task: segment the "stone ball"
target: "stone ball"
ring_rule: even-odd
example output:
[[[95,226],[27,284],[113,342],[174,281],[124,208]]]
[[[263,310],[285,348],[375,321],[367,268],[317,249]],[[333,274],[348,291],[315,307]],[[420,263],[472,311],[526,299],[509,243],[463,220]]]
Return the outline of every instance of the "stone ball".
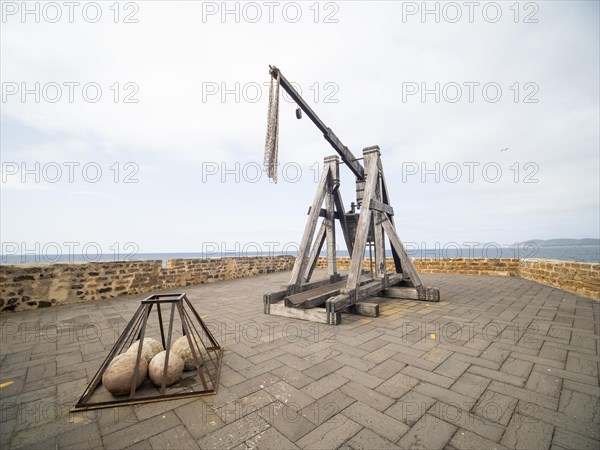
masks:
[[[184,362],[184,370],[187,371],[196,369],[196,367],[192,351],[190,347],[186,336],[182,336],[174,342],[171,348],[171,352],[177,354]],[[196,354],[200,360],[200,364],[202,364],[202,358],[200,350],[196,348]]]
[[[170,386],[181,378],[184,368],[184,362],[177,354],[170,352],[166,375],[166,386]],[[163,373],[166,351],[163,351],[154,356],[149,365],[149,376],[152,382],[157,386],[162,386]]]
[[[131,387],[131,382],[134,374],[134,370],[136,363],[137,355],[132,353],[124,353],[115,357],[108,366],[102,377],[102,382],[105,388],[113,395],[120,395],[129,394]],[[143,382],[148,372],[148,364],[144,358],[140,358],[140,362],[136,387],[139,387]]]
[[[142,354],[148,364],[153,358],[164,349],[161,343],[155,339],[151,338],[144,338],[143,343],[142,350]],[[132,353],[137,354],[139,344],[139,340],[134,342],[127,351],[127,353]]]

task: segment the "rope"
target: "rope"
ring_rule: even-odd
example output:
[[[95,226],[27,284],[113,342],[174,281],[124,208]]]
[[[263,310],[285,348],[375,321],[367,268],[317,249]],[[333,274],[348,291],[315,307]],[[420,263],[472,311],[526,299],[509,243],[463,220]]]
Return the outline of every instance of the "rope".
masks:
[[[276,75],[271,78],[269,93],[269,102],[268,113],[267,130],[264,154],[264,167],[268,177],[276,183],[277,179],[278,142],[279,134],[279,90],[280,84],[279,71],[276,71]]]

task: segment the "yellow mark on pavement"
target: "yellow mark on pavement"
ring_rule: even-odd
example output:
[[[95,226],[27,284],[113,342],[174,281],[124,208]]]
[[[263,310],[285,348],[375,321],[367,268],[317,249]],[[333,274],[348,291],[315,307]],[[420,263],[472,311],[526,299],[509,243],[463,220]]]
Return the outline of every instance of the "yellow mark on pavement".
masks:
[[[77,416],[71,416],[69,422],[72,423],[77,423],[77,424],[81,423],[85,424],[90,423],[93,421],[91,419],[83,416],[75,415]]]
[[[431,333],[430,336],[431,339],[434,340],[436,339],[436,335],[435,333]]]
[[[5,382],[0,384],[0,388],[3,388],[8,386],[14,383],[13,381],[7,381],[9,382]]]

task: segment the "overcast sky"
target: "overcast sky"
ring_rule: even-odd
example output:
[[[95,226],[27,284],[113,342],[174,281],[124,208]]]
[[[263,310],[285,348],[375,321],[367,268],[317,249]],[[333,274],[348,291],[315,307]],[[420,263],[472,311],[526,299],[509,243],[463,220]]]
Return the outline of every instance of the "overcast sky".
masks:
[[[96,242],[105,254],[133,243],[137,252],[196,252],[224,245],[231,249],[257,244],[264,250],[300,240],[322,159],[334,152],[308,118],[296,121],[292,102],[281,100],[279,182],[273,185],[261,171],[268,101],[268,64],[276,65],[358,158],[364,147],[379,144],[401,240],[432,245],[476,242],[508,244],[529,239],[599,237],[599,2],[486,2],[470,7],[462,3],[428,2],[426,13],[421,2],[255,2],[218,2],[152,2],[120,3],[38,3],[3,2],[1,30],[1,237],[3,252],[24,244],[27,250],[57,243],[62,251]],[[342,193],[348,208],[355,195],[352,175],[342,166]]]

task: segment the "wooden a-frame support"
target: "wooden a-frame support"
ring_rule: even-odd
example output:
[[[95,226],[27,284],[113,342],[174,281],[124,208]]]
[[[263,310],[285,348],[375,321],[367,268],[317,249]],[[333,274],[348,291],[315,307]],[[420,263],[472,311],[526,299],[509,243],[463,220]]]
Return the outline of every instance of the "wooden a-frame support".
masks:
[[[324,169],[312,204],[309,210],[307,222],[289,282],[286,290],[264,294],[264,313],[297,318],[331,324],[340,324],[342,311],[372,316],[379,315],[379,305],[364,301],[370,296],[377,295],[394,298],[439,302],[439,290],[424,286],[395,229],[392,208],[380,158],[379,146],[364,148],[365,179],[357,182],[359,188],[364,185],[361,208],[356,227],[351,227],[349,220],[351,215],[345,213],[339,187],[339,157],[330,155],[324,159]],[[343,277],[337,272],[336,255],[335,219],[339,220],[343,236],[351,258],[349,273]],[[325,241],[327,246],[328,279],[315,282],[309,282]],[[364,253],[368,242],[373,242],[375,250],[375,268],[372,278],[363,274]],[[395,273],[388,273],[386,269],[385,240],[386,235],[389,241],[395,266]],[[323,219],[315,238],[319,217]]]

